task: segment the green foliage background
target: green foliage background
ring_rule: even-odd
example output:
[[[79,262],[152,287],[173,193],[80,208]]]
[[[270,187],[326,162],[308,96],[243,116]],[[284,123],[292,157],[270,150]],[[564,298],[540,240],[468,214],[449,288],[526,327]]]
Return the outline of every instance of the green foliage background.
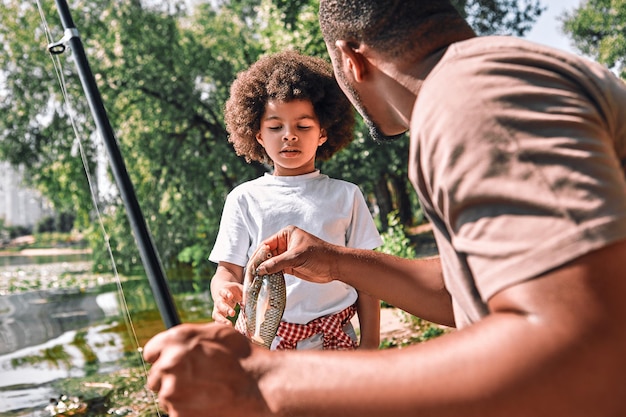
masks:
[[[317,19],[318,0],[230,0],[189,2],[158,0],[143,2],[136,0],[77,0],[69,4],[141,206],[157,248],[168,271],[186,271],[200,287],[207,284],[213,267],[206,259],[216,236],[225,195],[236,185],[261,175],[268,168],[239,159],[228,143],[221,112],[234,76],[264,54],[289,48],[327,58]],[[42,192],[58,212],[75,214],[75,228],[87,233],[99,270],[109,271],[109,259],[80,155],[81,146],[91,178],[101,179],[102,146],[82,91],[70,51],[59,57],[62,78],[66,81],[71,110],[65,105],[55,68],[45,45],[64,36],[54,2],[39,0],[53,39],[47,39],[36,2],[5,0],[0,4],[2,54],[0,53],[0,159],[27,166],[28,182]],[[388,214],[395,211],[401,228],[422,222],[419,204],[406,177],[407,140],[388,145],[376,145],[362,125],[358,125],[352,145],[320,167],[323,173],[359,184],[372,207],[381,231],[388,231]],[[523,35],[544,9],[538,0],[475,0],[456,3],[480,34],[493,33]],[[119,271],[126,273],[141,271],[141,264],[122,204],[114,187],[110,191],[101,180],[98,184],[97,202]],[[79,143],[68,120],[69,110],[77,125]]]
[[[588,0],[581,3],[579,7],[563,16],[563,25],[565,32],[570,35],[576,48],[583,54],[611,68],[622,80],[626,80],[626,0]]]

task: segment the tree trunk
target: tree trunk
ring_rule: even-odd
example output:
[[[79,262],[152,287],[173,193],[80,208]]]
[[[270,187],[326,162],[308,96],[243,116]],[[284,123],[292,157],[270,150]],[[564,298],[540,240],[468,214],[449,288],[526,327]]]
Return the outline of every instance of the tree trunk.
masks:
[[[386,177],[381,177],[377,182],[375,188],[375,194],[377,202],[379,209],[379,213],[382,231],[386,231],[388,227],[388,217],[389,213],[393,210],[393,204]]]

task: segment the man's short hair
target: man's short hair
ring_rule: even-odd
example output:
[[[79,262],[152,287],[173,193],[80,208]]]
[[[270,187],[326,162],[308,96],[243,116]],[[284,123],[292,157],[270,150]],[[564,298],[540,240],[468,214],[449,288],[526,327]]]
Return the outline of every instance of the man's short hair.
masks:
[[[437,31],[442,29],[441,25],[450,25],[457,21],[463,21],[462,17],[448,0],[320,0],[319,19],[324,39],[333,50],[335,42],[340,39],[358,44],[363,43],[392,57],[397,57],[419,53],[421,43],[429,43],[430,38],[437,35]]]

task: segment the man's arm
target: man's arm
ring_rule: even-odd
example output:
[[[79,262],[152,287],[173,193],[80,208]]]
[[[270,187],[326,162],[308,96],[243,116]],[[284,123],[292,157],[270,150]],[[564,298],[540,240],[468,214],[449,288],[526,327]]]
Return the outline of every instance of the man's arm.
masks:
[[[488,302],[493,314],[475,325],[410,348],[377,352],[360,351],[348,355],[341,352],[329,352],[323,355],[312,353],[265,358],[256,364],[253,358],[248,365],[253,369],[262,369],[259,387],[270,408],[280,415],[315,416],[461,416],[465,417],[618,416],[626,415],[626,325],[626,241],[599,250],[533,280],[509,288],[496,295]]]
[[[258,270],[262,274],[283,271],[309,281],[323,283],[337,279],[354,287],[361,293],[365,292],[423,319],[451,327],[455,326],[450,295],[445,288],[439,258],[417,259],[406,259],[370,250],[349,248],[330,244],[298,228],[290,226],[264,241],[253,255],[252,259],[260,258],[269,249],[274,255],[260,264]]]
[[[409,348],[377,351],[334,352],[272,352],[252,346],[231,328],[218,325],[180,325],[158,335],[145,346],[144,355],[153,364],[147,386],[159,391],[159,399],[173,417],[204,415],[255,416],[307,416],[378,417],[382,416],[537,417],[613,417],[626,415],[626,325],[626,241],[598,250],[533,280],[503,290],[488,302],[493,313],[479,323]],[[311,253],[293,257],[297,270],[312,272],[308,264],[313,258]],[[359,262],[344,260],[352,265]]]

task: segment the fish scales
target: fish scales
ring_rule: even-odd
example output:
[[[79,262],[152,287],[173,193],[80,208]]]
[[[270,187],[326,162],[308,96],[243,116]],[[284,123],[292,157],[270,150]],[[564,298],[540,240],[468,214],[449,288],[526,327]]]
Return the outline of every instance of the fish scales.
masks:
[[[272,274],[255,276],[246,288],[247,293],[245,297],[246,301],[244,308],[248,337],[254,342],[269,348],[275,336],[284,312],[286,301],[286,286],[284,276],[282,272]],[[262,289],[265,283],[266,290]]]

